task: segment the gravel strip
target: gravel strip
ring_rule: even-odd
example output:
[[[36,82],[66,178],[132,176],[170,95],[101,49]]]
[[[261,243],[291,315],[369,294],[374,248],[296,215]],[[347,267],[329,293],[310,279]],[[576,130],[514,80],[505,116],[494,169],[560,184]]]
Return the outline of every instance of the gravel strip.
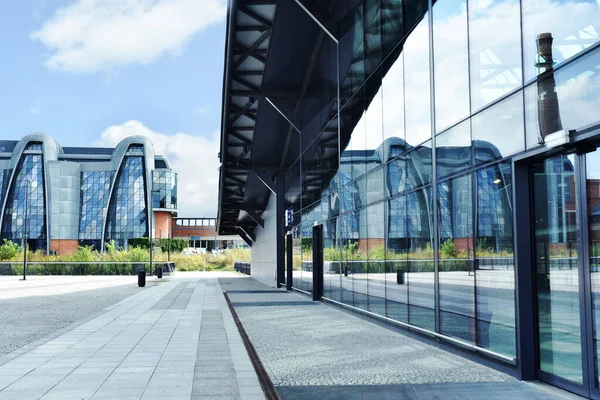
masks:
[[[77,323],[81,323],[102,311],[107,307],[117,303],[145,289],[133,284],[124,285],[51,296],[35,296],[4,300],[0,301],[0,361],[1,365],[3,361],[3,356],[10,352],[53,333]]]
[[[221,286],[227,293],[243,325],[275,386],[422,384],[441,383],[498,382],[518,382],[508,375],[358,317],[330,305],[309,301],[309,297],[294,293],[265,291],[269,288],[250,278],[220,278]]]

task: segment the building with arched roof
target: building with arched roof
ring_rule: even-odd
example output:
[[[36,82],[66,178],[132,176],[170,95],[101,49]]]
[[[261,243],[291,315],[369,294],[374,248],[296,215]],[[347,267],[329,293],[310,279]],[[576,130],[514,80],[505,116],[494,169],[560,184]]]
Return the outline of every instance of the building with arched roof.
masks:
[[[25,237],[31,250],[41,250],[49,253],[66,254],[74,252],[79,245],[90,245],[99,250],[103,250],[106,242],[114,241],[117,245],[125,247],[134,239],[149,238],[151,232],[159,232],[166,237],[170,234],[173,216],[177,216],[177,173],[172,170],[167,158],[155,154],[152,142],[145,136],[133,136],[125,138],[114,148],[86,147],[62,147],[51,137],[42,133],[32,133],[18,141],[0,140],[0,238],[22,244]]]

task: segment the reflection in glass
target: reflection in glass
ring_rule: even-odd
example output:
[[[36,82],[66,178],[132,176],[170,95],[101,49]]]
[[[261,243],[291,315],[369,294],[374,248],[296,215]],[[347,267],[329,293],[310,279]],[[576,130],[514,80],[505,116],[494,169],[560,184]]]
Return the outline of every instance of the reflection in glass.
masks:
[[[575,185],[574,155],[565,156],[561,155],[544,161],[534,165],[533,178],[535,233],[535,271],[536,275],[539,349],[539,366],[541,370],[578,383],[583,382],[582,367],[578,269]]]
[[[477,171],[477,218],[476,261],[477,339],[478,345],[500,353],[514,356],[516,352],[515,319],[515,279],[512,216],[512,175],[510,162],[502,162]]]
[[[478,114],[472,118],[472,126],[473,144],[476,164],[483,164],[512,155],[524,149],[523,93],[520,92],[496,104],[490,108]]]
[[[323,225],[324,251],[323,256],[324,254],[324,287],[323,296],[337,301],[341,301],[341,292],[342,262],[341,252],[337,245],[337,236],[338,232],[337,227],[337,218],[333,218],[326,221]]]
[[[313,267],[313,243],[312,239],[314,218],[314,213],[304,213],[300,222],[301,230],[301,279],[301,289],[311,293],[313,289],[313,277],[312,273]]]
[[[466,121],[439,135],[436,139],[436,148],[437,174],[438,180],[451,175],[458,174],[471,166],[471,146],[470,121]]]
[[[554,38],[552,46],[553,62],[559,64],[579,53],[583,50],[591,46],[600,40],[600,4],[595,1],[522,0],[523,24],[523,41],[525,81],[529,80],[544,72],[545,68],[539,66],[539,62],[537,42],[538,35],[548,33]]]
[[[358,247],[357,238],[358,240],[358,216],[356,212],[348,212],[350,213],[341,214],[339,218],[339,248],[342,266],[341,281],[341,302],[350,305],[354,305],[353,290],[353,280],[352,267]]]
[[[576,130],[586,126],[600,122],[598,111],[600,107],[600,51],[594,51],[569,65],[540,80],[537,84],[531,85],[525,89],[527,148],[533,148],[543,142],[543,133],[550,133],[542,131],[541,126],[560,126],[565,130]],[[555,91],[558,101],[554,107],[559,109],[550,112],[552,107],[545,103],[552,101],[553,95],[549,92],[554,85],[545,85],[545,80],[555,80]],[[540,87],[545,89],[540,92]]]
[[[406,281],[408,288],[409,316],[409,323],[433,331],[435,330],[434,263],[433,250],[433,232],[432,223],[433,207],[431,186],[411,193],[407,197],[407,219],[406,224],[408,265]]]
[[[368,310],[379,315],[385,315],[386,282],[385,275],[385,261],[386,257],[385,238],[385,209],[383,201],[367,207],[366,212],[367,222],[366,231],[361,237],[367,238],[367,255],[366,260],[367,280]]]
[[[431,138],[430,103],[429,49],[429,40],[428,19],[426,14],[423,19],[410,35],[404,44],[404,48],[405,116],[405,122],[406,142],[414,146],[419,144]]]
[[[409,241],[406,229],[407,217],[406,200],[407,196],[402,196],[389,199],[387,207],[386,230],[387,234],[386,255],[386,316],[396,320],[408,323],[408,283],[407,278],[408,272],[408,265],[407,258]]]
[[[471,109],[474,111],[480,108],[516,88],[522,84],[521,41],[520,28],[520,2],[516,0],[468,0],[471,95]]]
[[[587,173],[586,178],[587,200],[589,247],[590,258],[589,263],[589,273],[591,285],[591,289],[593,328],[593,347],[595,363],[595,385],[598,389],[598,376],[600,369],[600,360],[598,356],[598,347],[600,339],[600,232],[600,152],[597,150],[586,155],[586,167]]]
[[[472,175],[465,175],[438,184],[439,246],[439,291],[440,313],[440,332],[471,342],[475,342],[475,301],[474,297],[475,277],[473,258],[474,247],[473,242],[473,208],[471,184]]]
[[[433,38],[435,85],[435,110],[436,132],[440,132],[469,114],[469,83],[468,50],[467,19],[466,0],[438,0],[433,7]]]
[[[383,78],[382,82],[383,94],[383,134],[385,139],[391,138],[405,139],[404,128],[404,116],[405,112],[404,107],[404,52],[402,52]]]

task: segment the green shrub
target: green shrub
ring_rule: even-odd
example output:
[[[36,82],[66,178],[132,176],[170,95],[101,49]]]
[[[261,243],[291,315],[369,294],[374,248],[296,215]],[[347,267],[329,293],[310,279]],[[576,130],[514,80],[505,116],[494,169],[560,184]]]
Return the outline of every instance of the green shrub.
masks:
[[[170,249],[171,253],[180,253],[188,247],[188,242],[184,239],[180,239],[162,239],[160,245],[161,251],[167,253],[169,250],[169,241],[170,243]]]
[[[0,261],[4,261],[13,260],[21,251],[21,246],[9,240],[4,239],[4,243],[0,246]]]
[[[150,243],[149,238],[136,238],[132,239],[129,239],[128,243],[129,247],[141,248],[145,249],[149,249],[150,245]]]
[[[443,243],[441,249],[441,256],[444,258],[455,258],[457,254],[456,247],[452,239],[449,239],[444,242]]]

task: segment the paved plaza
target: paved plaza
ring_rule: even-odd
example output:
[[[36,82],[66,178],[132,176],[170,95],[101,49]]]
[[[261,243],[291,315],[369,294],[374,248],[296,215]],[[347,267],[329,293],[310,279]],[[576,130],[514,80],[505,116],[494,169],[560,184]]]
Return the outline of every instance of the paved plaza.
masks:
[[[7,399],[78,399],[264,399],[264,395],[249,357],[223,295],[216,274],[196,273],[163,279],[160,284],[151,283],[156,279],[151,277],[147,287],[107,308],[99,315],[67,330],[17,356],[0,358],[0,400]],[[31,282],[41,292],[52,290],[45,286],[43,278]],[[129,285],[135,287],[136,277],[130,277]]]

